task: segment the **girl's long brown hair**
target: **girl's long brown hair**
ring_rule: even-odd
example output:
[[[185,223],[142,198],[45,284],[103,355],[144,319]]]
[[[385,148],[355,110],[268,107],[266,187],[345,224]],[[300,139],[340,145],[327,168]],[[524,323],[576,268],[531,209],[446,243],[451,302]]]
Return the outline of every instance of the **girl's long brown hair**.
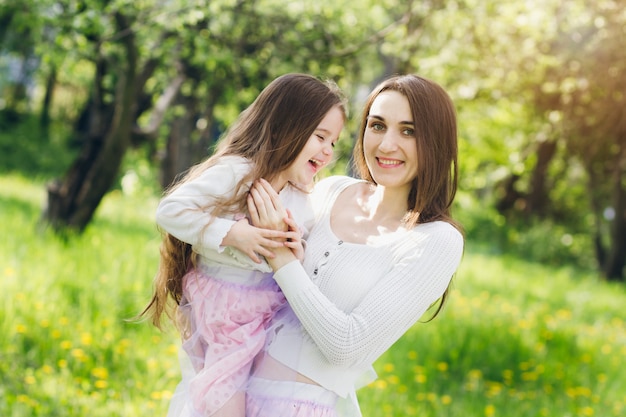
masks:
[[[338,107],[346,117],[345,97],[333,82],[320,80],[310,75],[293,73],[278,77],[265,88],[248,108],[244,110],[220,140],[215,153],[203,162],[191,168],[182,179],[168,189],[169,194],[181,184],[194,179],[224,156],[235,155],[244,157],[252,162],[252,171],[238,183],[232,195],[219,201],[211,207],[212,215],[216,217],[229,213],[246,211],[246,193],[243,187],[254,179],[264,178],[270,181],[291,165],[326,114],[334,107]],[[156,327],[161,328],[161,318],[164,313],[176,323],[174,314],[183,294],[183,277],[195,264],[195,256],[190,245],[177,239],[168,233],[164,233],[160,249],[160,263],[155,279],[152,299],[139,316],[148,316]]]
[[[416,75],[411,74],[394,76],[381,82],[369,95],[361,117],[359,134],[353,153],[353,159],[356,171],[362,179],[375,183],[366,163],[363,145],[363,141],[370,109],[377,96],[384,91],[397,91],[406,97],[409,103],[414,123],[417,148],[417,174],[413,181],[407,203],[408,209],[404,219],[407,227],[412,228],[418,224],[436,221],[446,221],[461,231],[460,225],[454,221],[451,215],[451,207],[456,193],[458,180],[458,149],[456,111],[453,103],[446,91],[434,82]],[[440,304],[431,319],[440,312],[448,296],[449,286],[442,296]]]

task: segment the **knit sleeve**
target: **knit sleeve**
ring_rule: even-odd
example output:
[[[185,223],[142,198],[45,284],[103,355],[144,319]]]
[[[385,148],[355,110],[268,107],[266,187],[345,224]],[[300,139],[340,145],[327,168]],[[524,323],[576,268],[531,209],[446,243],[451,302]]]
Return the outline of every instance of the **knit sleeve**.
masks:
[[[309,278],[300,264],[294,261],[275,272],[275,278],[306,331],[329,362],[338,367],[362,366],[371,364],[405,333],[443,293],[447,287],[460,262],[463,250],[463,237],[457,230],[447,223],[438,222],[418,226],[410,239],[404,244],[404,255],[373,285],[355,308],[348,312],[340,310]],[[358,275],[332,278],[358,282]],[[362,273],[367,275],[367,264],[357,267],[363,269]],[[351,265],[350,271],[355,271],[355,265]],[[349,258],[338,262],[350,262]]]
[[[236,221],[231,218],[220,218],[212,216],[211,211],[213,205],[218,199],[233,193],[237,184],[249,170],[249,165],[241,158],[224,158],[224,160],[206,170],[198,177],[180,186],[161,200],[156,210],[156,222],[164,230],[180,240],[189,244],[206,247],[218,251],[224,250],[220,243]]]

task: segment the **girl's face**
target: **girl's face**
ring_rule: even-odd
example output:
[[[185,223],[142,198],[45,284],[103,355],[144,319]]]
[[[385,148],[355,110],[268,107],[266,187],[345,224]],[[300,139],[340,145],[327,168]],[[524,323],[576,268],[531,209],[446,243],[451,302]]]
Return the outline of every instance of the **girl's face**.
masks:
[[[327,113],[292,164],[278,175],[276,181],[272,181],[272,184],[276,190],[280,190],[288,181],[303,186],[311,184],[315,175],[332,160],[334,147],[344,126],[344,116],[339,107],[335,106]]]
[[[366,162],[374,181],[381,186],[406,189],[407,195],[410,190],[412,182],[418,173],[417,150],[414,123],[408,99],[400,92],[389,90],[379,94],[372,103],[367,119],[363,142],[363,150]]]

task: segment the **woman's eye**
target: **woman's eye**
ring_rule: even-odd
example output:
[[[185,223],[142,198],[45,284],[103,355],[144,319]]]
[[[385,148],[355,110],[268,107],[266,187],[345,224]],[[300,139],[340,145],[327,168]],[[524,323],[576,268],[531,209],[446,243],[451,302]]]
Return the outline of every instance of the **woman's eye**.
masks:
[[[402,130],[402,132],[404,135],[413,137],[415,134],[415,133],[414,129],[410,128],[406,128]]]
[[[370,124],[370,128],[375,131],[380,131],[384,130],[384,126],[382,123],[376,122],[374,122]]]

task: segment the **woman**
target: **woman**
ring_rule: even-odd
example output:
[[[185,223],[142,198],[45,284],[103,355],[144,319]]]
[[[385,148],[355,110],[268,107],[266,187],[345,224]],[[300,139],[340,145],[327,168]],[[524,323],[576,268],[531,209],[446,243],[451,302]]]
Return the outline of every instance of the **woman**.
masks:
[[[457,132],[454,106],[446,92],[436,83],[414,75],[391,77],[376,87],[367,100],[354,153],[355,164],[362,179],[331,177],[317,183],[312,199],[315,205],[316,222],[307,240],[304,261],[301,265],[288,248],[274,249],[274,256],[268,262],[275,272],[274,277],[290,304],[273,321],[264,353],[256,358],[254,375],[247,393],[247,417],[304,416],[311,417],[361,416],[354,390],[373,379],[372,363],[406,332],[439,299],[445,299],[451,279],[461,261],[464,238],[449,213],[457,187]],[[248,203],[252,223],[258,227],[281,228],[281,203],[267,182],[260,180],[251,189]],[[292,220],[284,219],[293,228]]]

